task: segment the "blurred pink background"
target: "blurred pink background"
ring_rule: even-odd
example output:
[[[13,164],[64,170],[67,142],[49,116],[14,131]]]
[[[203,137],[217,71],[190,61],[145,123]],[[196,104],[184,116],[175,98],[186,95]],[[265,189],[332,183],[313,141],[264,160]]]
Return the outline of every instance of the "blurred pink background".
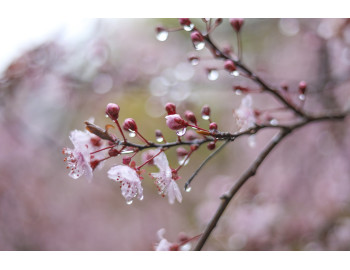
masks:
[[[0,81],[0,250],[153,250],[154,244],[158,242],[157,231],[162,228],[166,229],[165,238],[175,242],[180,231],[192,236],[200,234],[220,203],[219,197],[231,187],[273,135],[274,131],[263,131],[256,136],[257,144],[255,148],[249,147],[247,138],[243,137],[228,146],[204,168],[193,181],[191,193],[183,192],[183,202],[170,205],[166,199],[158,195],[153,181],[147,176],[143,182],[144,200],[127,205],[120,192],[119,185],[107,178],[107,171],[110,166],[121,162],[120,158],[108,161],[104,168],[96,171],[92,183],[83,178],[75,180],[69,178],[61,148],[72,146],[68,136],[72,129],[84,130],[84,121],[93,116],[100,127],[110,123],[104,113],[107,102],[119,103],[121,120],[130,117],[135,119],[142,134],[154,141],[154,129],[161,129],[169,142],[177,139],[165,124],[165,102],[175,102],[180,113],[190,108],[200,119],[200,109],[205,103],[211,106],[213,120],[217,122],[220,130],[233,132],[238,130],[232,113],[239,105],[242,97],[232,92],[232,85],[255,86],[243,78],[232,77],[223,70],[219,71],[219,78],[214,81],[208,80],[205,69],[215,67],[222,70],[223,63],[212,59],[206,50],[195,53],[187,31],[171,33],[165,42],[156,41],[154,28],[159,25],[178,27],[178,20],[171,19],[94,19],[82,25],[83,34],[68,38],[64,29],[18,53],[3,69]],[[231,203],[205,246],[204,250],[350,250],[350,170],[349,119],[340,123],[316,123],[295,132],[277,147]],[[296,92],[299,81],[308,81],[308,93],[305,105],[306,110],[314,112],[348,108],[350,104],[350,21],[342,19],[246,19],[242,32],[244,63],[255,71],[271,85],[277,88],[283,82],[288,83],[291,92]],[[213,34],[216,44],[236,46],[235,35],[226,18]],[[181,173],[180,188],[210,152],[203,146],[193,157]],[[277,107],[277,102],[267,95],[253,95],[254,107],[261,109]],[[200,64],[193,66],[186,59],[192,53],[201,56]],[[178,166],[174,148],[167,153],[171,167]]]

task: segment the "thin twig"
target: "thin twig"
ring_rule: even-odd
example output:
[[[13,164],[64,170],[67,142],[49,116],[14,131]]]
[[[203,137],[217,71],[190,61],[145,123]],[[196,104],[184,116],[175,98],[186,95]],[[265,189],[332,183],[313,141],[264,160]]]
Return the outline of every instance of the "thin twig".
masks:
[[[186,191],[194,178],[199,172],[206,163],[212,158],[221,150],[230,142],[230,140],[226,140],[223,144],[207,157],[188,180],[185,184],[184,188]]]

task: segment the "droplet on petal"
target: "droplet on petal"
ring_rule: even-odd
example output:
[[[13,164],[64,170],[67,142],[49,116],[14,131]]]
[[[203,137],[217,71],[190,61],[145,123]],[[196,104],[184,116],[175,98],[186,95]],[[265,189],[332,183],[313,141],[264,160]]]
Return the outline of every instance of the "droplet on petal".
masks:
[[[303,94],[301,94],[298,96],[299,100],[300,100],[304,101],[305,99],[305,95]]]
[[[131,205],[133,202],[133,200],[127,200],[126,203],[127,205]]]
[[[161,141],[162,143],[164,139],[163,138],[163,137],[158,137],[157,136],[156,141],[160,143]]]
[[[270,120],[270,124],[276,126],[274,125],[278,125],[278,120],[274,118]]]
[[[203,120],[207,120],[211,117],[208,115],[204,115],[203,113],[202,118]]]
[[[183,129],[176,130],[176,134],[179,136],[183,136],[186,132],[186,128],[181,128]]]
[[[219,72],[215,69],[212,69],[208,70],[208,79],[212,81],[217,80],[219,76]]]
[[[187,186],[186,186],[185,190],[186,192],[190,192],[191,190],[191,186],[189,185]]]
[[[205,42],[203,41],[194,41],[193,44],[196,50],[202,50],[205,46]]]

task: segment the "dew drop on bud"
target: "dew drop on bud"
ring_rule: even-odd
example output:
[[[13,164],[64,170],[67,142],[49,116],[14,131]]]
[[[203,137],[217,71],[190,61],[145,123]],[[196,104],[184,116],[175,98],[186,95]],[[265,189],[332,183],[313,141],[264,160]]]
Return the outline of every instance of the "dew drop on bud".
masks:
[[[210,69],[212,70],[208,70],[208,79],[212,81],[217,80],[219,76],[219,72],[215,69]]]
[[[139,199],[141,202],[144,198],[144,197],[143,194]]]
[[[160,143],[161,141],[162,143],[164,139],[163,138],[163,137],[158,137],[157,136],[156,141]]]
[[[190,192],[191,190],[191,186],[189,185],[185,187],[185,190],[186,192]]]
[[[235,70],[229,74],[232,74],[230,75],[236,76],[236,77],[240,75],[239,72],[240,71]]]
[[[194,41],[193,44],[196,50],[202,50],[205,46],[205,42],[203,41]]]
[[[298,98],[300,98],[298,99],[304,101],[305,99],[305,95],[304,94],[300,94]]]
[[[193,30],[194,26],[194,24],[190,23],[192,24],[186,25],[183,26],[183,27],[185,31],[189,31]]]
[[[239,89],[237,89],[234,91],[236,95],[241,95],[242,93],[243,92]]]
[[[202,118],[204,120],[209,120],[210,118],[210,116],[208,115],[204,115],[203,113]]]
[[[194,58],[190,60],[191,65],[195,66],[199,64],[199,59],[198,58]]]
[[[108,118],[109,117],[108,114],[105,114],[105,117]]]
[[[127,205],[131,205],[133,202],[133,200],[127,200],[126,203]]]
[[[135,138],[136,134],[134,131],[130,131],[129,133],[129,137],[133,138],[134,136]]]
[[[160,30],[156,35],[157,40],[161,41],[165,41],[168,37],[168,31],[164,30]]]
[[[184,128],[182,129],[176,130],[176,134],[179,136],[183,136],[186,132],[186,128]]]

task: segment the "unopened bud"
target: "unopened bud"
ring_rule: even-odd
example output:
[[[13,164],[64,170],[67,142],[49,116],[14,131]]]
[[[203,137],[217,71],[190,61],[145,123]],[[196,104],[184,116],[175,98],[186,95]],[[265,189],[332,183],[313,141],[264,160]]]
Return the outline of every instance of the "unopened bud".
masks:
[[[226,60],[224,64],[224,67],[227,71],[232,72],[236,70],[236,66],[232,60]]]
[[[185,112],[185,118],[189,121],[195,124],[196,126],[197,124],[197,120],[193,112],[192,112],[188,110]]]
[[[307,83],[305,81],[301,81],[299,84],[299,91],[301,94],[305,94],[307,87]]]
[[[197,144],[192,144],[190,147],[191,151],[194,151],[198,149],[199,147],[199,145]]]
[[[209,129],[212,130],[217,130],[218,127],[216,123],[214,122],[213,122],[209,124]]]
[[[191,20],[187,18],[180,18],[179,21],[180,24],[183,25],[188,25],[186,26],[191,25]]]
[[[207,144],[207,148],[210,150],[214,150],[216,146],[215,142],[211,142]]]
[[[109,117],[113,120],[117,120],[119,116],[120,107],[116,104],[112,103],[109,103],[106,108],[106,115]]]
[[[184,120],[182,119],[180,115],[176,114],[172,114],[167,116],[166,117],[166,124],[170,129],[175,130],[179,130],[184,128],[188,126],[188,123]]]
[[[176,114],[176,105],[172,103],[167,103],[165,106],[166,112],[167,110],[168,115]]]
[[[185,148],[181,147],[178,147],[176,150],[177,156],[179,157],[183,157],[187,155],[188,153],[188,152]]]
[[[204,39],[200,32],[196,31],[193,31],[191,34],[191,38],[193,42],[203,42],[204,40]]]
[[[222,18],[218,18],[215,20],[215,24],[218,25],[222,23],[223,19]]]
[[[211,111],[209,106],[208,105],[204,105],[202,108],[201,113],[202,117],[204,120],[208,120],[210,117],[210,113]]]
[[[110,157],[117,156],[120,154],[120,151],[114,148],[111,148],[108,152],[108,153]]]
[[[124,156],[122,161],[124,165],[129,165],[131,161],[131,157],[127,156]]]
[[[189,141],[191,141],[197,139],[198,139],[198,135],[195,131],[191,130],[188,130],[185,135],[185,139]]]
[[[134,132],[138,131],[137,130],[137,126],[135,120],[131,118],[127,118],[124,122],[123,125],[123,129],[127,131]]]
[[[236,32],[239,32],[244,22],[244,20],[240,18],[233,18],[229,20],[232,27],[233,27]]]

